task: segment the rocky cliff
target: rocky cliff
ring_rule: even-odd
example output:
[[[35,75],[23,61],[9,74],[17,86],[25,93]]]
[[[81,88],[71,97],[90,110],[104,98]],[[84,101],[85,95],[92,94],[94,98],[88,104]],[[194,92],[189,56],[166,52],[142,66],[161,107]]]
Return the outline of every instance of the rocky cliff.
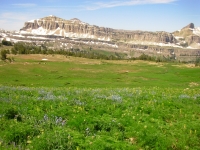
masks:
[[[187,29],[194,29],[194,25],[195,24],[191,23],[190,24],[186,26],[183,28],[182,29],[182,30]]]
[[[39,35],[57,35],[65,37],[76,38],[88,38],[102,40],[106,41],[127,42],[141,42],[139,41],[146,42],[167,43],[174,43],[177,41],[171,33],[163,32],[152,32],[138,31],[134,31],[120,30],[103,27],[96,26],[94,25],[90,25],[81,21],[80,20],[75,18],[70,20],[66,20],[59,18],[55,16],[49,16],[39,19],[33,20],[26,22],[24,26],[20,31],[22,34],[29,33]]]
[[[174,32],[173,34],[175,37],[177,41],[177,43],[190,45],[194,47],[195,48],[200,48],[200,28],[198,27],[195,28],[194,24],[192,23],[190,23],[190,24],[186,26],[180,30]]]
[[[124,54],[128,57],[126,58],[137,57],[144,54],[155,57],[163,57],[167,59],[171,59],[183,61],[193,61],[200,56],[200,27],[195,27],[192,23],[181,29],[173,33],[161,32],[130,31],[124,30],[119,30],[91,25],[83,22],[76,18],[69,20],[65,20],[54,16],[50,16],[44,18],[33,20],[26,22],[23,28],[18,32],[14,32],[0,31],[0,40],[5,39],[14,43],[22,41],[26,43],[31,43],[38,46],[44,46],[49,49],[56,50],[61,50],[72,51],[74,50],[85,51],[91,50],[95,52],[97,50],[109,51],[117,53],[122,53]]]

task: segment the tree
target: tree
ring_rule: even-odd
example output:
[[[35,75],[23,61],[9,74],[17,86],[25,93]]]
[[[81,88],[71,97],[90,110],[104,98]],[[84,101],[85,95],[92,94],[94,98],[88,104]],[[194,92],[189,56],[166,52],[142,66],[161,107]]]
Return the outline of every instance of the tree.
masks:
[[[180,43],[180,46],[184,47],[188,47],[188,43],[186,42],[182,42],[184,43]]]
[[[17,51],[13,48],[12,47],[11,52],[12,54],[16,55],[17,53]]]
[[[3,61],[7,59],[7,51],[5,50],[1,50],[1,58]]]
[[[9,41],[4,40],[3,39],[2,44],[8,46],[12,46],[12,43]]]
[[[200,57],[197,57],[195,61],[195,66],[200,66]]]

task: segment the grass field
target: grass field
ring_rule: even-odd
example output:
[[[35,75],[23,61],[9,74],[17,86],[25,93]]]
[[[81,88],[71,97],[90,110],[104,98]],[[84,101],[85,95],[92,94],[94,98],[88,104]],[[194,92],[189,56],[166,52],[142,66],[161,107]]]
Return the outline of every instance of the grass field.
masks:
[[[145,61],[110,61],[68,57],[57,55],[18,55],[9,57],[14,57],[15,62],[11,63],[0,62],[0,149],[7,150],[22,150],[26,149],[35,150],[80,150],[84,149],[93,150],[148,150],[152,149],[159,150],[185,150],[189,149],[196,150],[200,149],[200,68],[192,65],[169,63],[157,63]],[[49,59],[43,62],[42,59]]]
[[[40,55],[20,55],[14,56],[15,62],[9,63],[0,62],[0,72],[1,76],[0,81],[1,85],[16,86],[39,87],[83,87],[98,88],[133,87],[154,87],[156,86],[161,87],[188,88],[199,88],[200,82],[200,67],[195,67],[187,66],[182,64],[166,63],[161,63],[138,61],[129,61],[125,60],[121,61],[115,61],[97,60],[81,58],[68,57],[56,55],[55,56],[47,55],[48,56]],[[43,57],[49,60],[47,61],[42,61]]]

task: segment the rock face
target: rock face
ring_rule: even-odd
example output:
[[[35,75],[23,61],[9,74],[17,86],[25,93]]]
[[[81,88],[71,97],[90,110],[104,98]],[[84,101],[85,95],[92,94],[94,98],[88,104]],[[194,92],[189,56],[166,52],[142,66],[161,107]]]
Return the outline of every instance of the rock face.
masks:
[[[190,23],[190,24],[181,29],[182,30],[176,31],[173,33],[175,37],[178,37],[177,42],[178,43],[186,43],[189,45],[187,46],[192,45],[193,45],[194,48],[200,48],[200,28],[198,27],[195,28],[194,24],[192,23]]]
[[[159,32],[129,31],[125,30],[119,30],[91,25],[83,22],[76,18],[70,20],[66,20],[53,16],[49,16],[44,18],[43,18],[26,22],[23,28],[18,32],[9,32],[0,30],[0,40],[6,39],[7,41],[16,42],[22,41],[26,43],[32,43],[35,45],[43,47],[44,46],[49,49],[56,50],[77,51],[87,51],[89,50],[94,52],[98,50],[113,52],[117,55],[123,53],[125,58],[138,57],[142,55],[142,54],[146,54],[153,57],[162,57],[167,60],[169,59],[183,61],[195,61],[200,55],[200,27],[195,27],[192,23],[180,30],[173,32],[175,33]]]
[[[194,25],[195,24],[191,23],[190,24],[186,26],[183,28],[182,27],[182,31],[184,29],[194,29]]]
[[[190,35],[192,36],[188,36],[186,39],[186,41],[187,41],[189,45],[193,43],[200,43],[200,37],[196,35]]]
[[[43,18],[26,22],[23,28],[20,30],[22,34],[25,33],[35,34],[40,35],[57,35],[66,37],[81,38],[88,38],[102,40],[108,41],[125,42],[130,42],[135,41],[163,43],[174,43],[177,41],[171,33],[163,32],[154,32],[134,31],[120,30],[92,25],[83,22],[76,18],[70,20],[66,20],[59,18],[55,16],[49,16]]]

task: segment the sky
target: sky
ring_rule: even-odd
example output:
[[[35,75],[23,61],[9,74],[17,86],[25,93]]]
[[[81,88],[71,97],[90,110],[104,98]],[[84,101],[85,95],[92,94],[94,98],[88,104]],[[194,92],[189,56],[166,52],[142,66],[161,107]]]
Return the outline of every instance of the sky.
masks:
[[[200,0],[0,0],[0,28],[7,30],[19,30],[23,27],[25,22],[30,20],[42,18],[47,16],[52,15],[68,20],[73,18],[77,18],[84,22],[94,25],[105,27],[117,29],[132,30],[153,31],[163,31],[172,32],[178,30],[182,28],[190,23],[194,23],[196,27],[200,27]]]

